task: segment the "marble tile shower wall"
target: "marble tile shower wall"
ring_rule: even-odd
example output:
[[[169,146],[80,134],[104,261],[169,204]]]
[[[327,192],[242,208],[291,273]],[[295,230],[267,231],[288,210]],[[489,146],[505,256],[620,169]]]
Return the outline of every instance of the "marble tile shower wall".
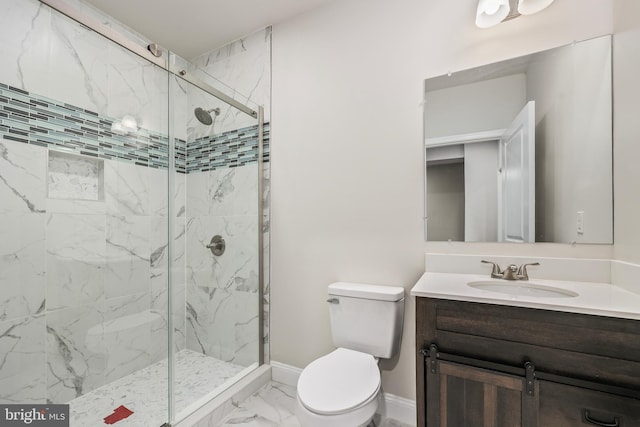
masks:
[[[0,82],[47,98],[61,101],[106,117],[121,118],[124,114],[134,116],[139,126],[152,132],[166,132],[168,113],[166,100],[168,95],[167,74],[158,67],[134,55],[103,37],[43,5],[37,0],[5,0],[0,18],[0,56],[2,63],[0,70]],[[186,135],[175,135],[184,140]]]
[[[143,137],[119,137],[108,132],[111,121],[91,112],[40,97],[0,84],[0,189],[2,222],[0,226],[3,296],[0,306],[0,353],[7,362],[0,370],[0,400],[18,402],[37,401],[64,402],[166,357],[166,334],[167,206],[166,188],[156,183],[167,182],[166,147],[162,147],[164,158],[153,157],[150,150],[132,150],[128,147],[149,144]],[[195,143],[183,168],[190,175],[176,174],[175,198],[178,217],[174,219],[174,337],[177,349],[188,348],[245,366],[256,361],[258,343],[257,254],[257,130],[255,126]],[[47,158],[51,169],[51,155],[47,149],[64,148],[69,152],[106,159],[103,172],[104,196],[102,200],[82,201],[82,189],[65,189],[47,173]],[[204,248],[201,236],[213,228],[226,236],[230,249],[224,262],[211,262],[211,255]],[[211,285],[201,286],[203,281],[191,280],[187,298],[184,282],[184,262],[189,273],[201,269]],[[80,172],[98,177],[98,170],[73,170],[73,162],[66,162],[65,172],[78,182]],[[146,321],[141,328],[106,333],[124,322]],[[46,195],[53,189],[72,198],[56,199]],[[225,154],[209,148],[212,143],[229,148]],[[5,294],[11,283],[24,285]],[[188,197],[189,216],[185,217],[185,193]],[[124,143],[115,149],[111,137]],[[190,257],[185,257],[185,238],[188,243]],[[185,309],[188,309],[189,330],[185,324]],[[105,145],[115,152],[102,152]],[[22,375],[25,367],[33,376]],[[216,155],[226,160],[218,165]],[[213,293],[217,298],[200,298]],[[92,132],[91,125],[102,130]]]
[[[187,312],[186,337],[187,348],[231,363],[247,366],[258,361],[258,350],[261,337],[259,331],[259,294],[258,207],[258,128],[253,126],[190,142],[187,154],[186,241]],[[220,257],[213,256],[206,246],[214,235],[222,235],[226,242],[226,252]],[[269,146],[269,125],[265,123],[263,136],[265,169],[268,176]]]
[[[254,148],[243,143],[255,129],[253,119],[194,87],[185,87],[188,101],[186,111],[191,112],[195,107],[220,109],[211,126],[202,126],[192,114],[187,115],[187,139],[190,143],[188,170],[187,228],[187,348],[244,365],[254,362],[259,338],[264,342],[264,360],[269,362],[269,199],[270,189],[269,146],[268,142],[269,126],[265,124],[265,160],[263,176],[263,272],[264,282],[263,301],[257,301],[258,252],[253,250],[257,245],[255,234],[258,225],[250,213],[257,205],[254,198],[257,194],[256,178],[257,170],[253,164]],[[192,60],[188,67],[191,72],[233,98],[254,108],[261,104],[265,109],[265,122],[270,121],[270,78],[271,28],[266,28],[221,48],[206,53]],[[236,252],[232,256],[213,259],[204,248],[211,236],[222,230]],[[224,151],[229,153],[228,161],[234,161],[239,167],[235,170],[208,170]],[[263,306],[263,337],[257,337],[254,331],[259,319],[248,313],[256,313],[258,304]],[[251,249],[238,251],[245,241]],[[217,135],[213,145],[209,144],[210,135]]]
[[[206,79],[214,78],[216,88],[241,101],[248,100],[247,104],[264,106],[265,123],[270,121],[271,87],[271,47],[272,31],[270,26],[219,48],[192,59],[192,70]],[[270,274],[269,268],[270,208],[270,165],[266,162],[263,177],[263,234],[264,238],[263,249],[263,275],[264,279],[263,306],[263,322],[264,360],[268,362],[270,358],[269,348]],[[248,119],[228,109],[221,110],[221,116],[226,120],[219,120],[213,125],[217,133],[247,126],[235,121]],[[202,130],[196,127],[192,118],[187,125],[195,140],[201,135]]]
[[[195,172],[187,175],[187,225],[186,229],[187,253],[187,348],[213,356],[222,360],[246,366],[257,361],[259,339],[258,330],[258,250],[257,181],[258,165],[254,163],[244,167],[220,169],[207,172]],[[226,252],[220,257],[213,256],[206,246],[215,234],[224,236],[226,243]]]
[[[166,263],[167,194],[157,182],[167,182],[167,74],[34,0],[5,1],[0,16],[0,183],[0,294],[0,402],[64,402],[166,356],[166,296]],[[135,137],[110,133],[112,121],[126,114],[135,116],[141,128]],[[48,148],[101,159],[95,162],[68,162],[66,157],[49,158]],[[141,317],[147,319],[134,332],[117,329],[117,319],[136,320]],[[82,200],[86,182],[93,182],[92,200]],[[59,181],[55,174],[46,172],[52,166],[71,179]],[[112,327],[111,342],[104,332]]]
[[[166,189],[156,183],[166,182],[166,113],[167,83],[166,74],[33,0],[17,0],[4,3],[0,23],[0,40],[15,40],[15,43],[1,43],[0,94],[0,278],[2,289],[0,304],[0,402],[65,402],[166,356],[166,340],[167,208]],[[214,270],[224,285],[209,287],[226,305],[216,305],[222,312],[251,306],[254,315],[233,317],[232,340],[228,337],[201,346],[208,353],[246,364],[254,362],[258,338],[252,336],[248,329],[257,327],[257,272],[246,266],[257,262],[257,253],[242,250],[237,254],[242,266],[226,266]],[[197,305],[202,293],[195,283],[193,303],[186,304],[185,274],[187,225],[201,224],[214,217],[186,216],[187,174],[176,174],[175,196],[177,216],[174,220],[174,319],[176,348],[185,348],[187,341],[185,307],[200,314],[201,325],[214,318]],[[47,189],[57,185],[47,173],[49,148],[102,159],[103,198],[93,201],[47,197]],[[244,199],[234,201],[230,187],[258,191],[242,180],[257,172],[255,164],[224,171],[189,172],[213,177],[217,172],[223,183],[217,201],[231,209],[226,216],[216,216],[230,237],[231,253],[243,242],[251,241],[250,231],[257,232],[257,221],[251,224]],[[186,127],[186,92],[175,95],[178,108],[185,113],[177,116],[176,162],[180,171],[187,172]],[[136,137],[110,134],[111,123],[126,113],[134,116],[142,128]],[[132,332],[117,327],[139,321],[144,325]],[[77,174],[82,171],[71,166],[64,173]],[[67,195],[77,189],[61,189]],[[97,169],[82,173],[99,174]],[[234,143],[228,134],[221,136]],[[230,274],[237,267],[240,274]]]
[[[166,188],[156,183],[167,182],[167,168],[144,167],[141,153],[125,153],[104,162],[104,196],[102,200],[82,201],[82,190],[71,199],[48,198],[47,191],[55,187],[60,194],[73,195],[73,188],[63,190],[47,173],[48,150],[79,137],[57,130],[48,145],[37,136],[46,130],[47,111],[40,111],[39,131],[22,130],[17,108],[11,107],[9,118],[0,125],[0,196],[1,200],[0,245],[3,297],[0,306],[0,354],[6,362],[0,369],[0,401],[29,402],[64,402],[164,358],[166,354],[167,205]],[[257,254],[257,196],[256,129],[251,129],[219,136],[222,145],[246,144],[254,148],[241,167],[236,158],[214,171],[201,164],[186,165],[190,175],[176,174],[175,198],[178,217],[174,219],[174,337],[177,349],[188,348],[245,366],[256,361],[258,343]],[[213,229],[226,236],[229,248],[225,262],[213,261],[201,237]],[[97,142],[87,137],[87,143],[70,145],[82,154],[109,159],[90,147]],[[146,321],[141,328],[106,333],[124,322]],[[193,150],[195,158],[207,155],[207,144],[200,142]],[[42,108],[44,103],[35,96],[22,102]],[[67,162],[65,173],[77,177],[80,170],[73,170],[73,162]],[[184,264],[190,276],[188,298],[184,283]],[[11,99],[8,95],[4,104],[0,101],[0,116]],[[66,105],[69,120],[73,117],[73,106]],[[188,198],[189,216],[185,216],[185,194]],[[206,280],[195,280],[199,269]],[[97,169],[82,173],[98,175]],[[185,308],[190,328],[186,329]],[[185,241],[189,250],[185,255]]]
[[[66,185],[70,187],[60,193],[82,196],[83,189],[71,188],[76,184],[55,182],[47,171],[49,153],[47,148],[0,138],[0,283],[2,287],[0,308],[0,402],[65,402],[166,357],[167,329],[167,258],[167,195],[155,183],[166,182],[168,171],[108,160],[103,163],[103,196],[100,200],[60,199],[51,198],[46,191]],[[71,176],[94,179],[100,171],[90,168],[76,169],[70,161],[65,171]],[[184,305],[174,307],[174,321],[178,329],[184,330]],[[176,235],[184,236],[184,218],[174,218]],[[178,237],[175,256],[184,258],[184,237]],[[178,185],[176,194],[180,200],[179,192],[184,190],[184,185]],[[127,328],[134,323],[140,326]]]
[[[271,27],[267,27],[222,47],[211,51],[192,59],[191,69],[193,73],[206,81],[213,79],[215,88],[238,100],[256,109],[258,104],[264,107],[265,123],[270,121],[271,39]],[[240,114],[227,106],[222,106],[220,119],[214,126],[215,133],[222,133],[229,130],[246,127],[252,124],[252,119],[244,114]],[[201,136],[194,120],[188,122],[188,126],[195,139]]]

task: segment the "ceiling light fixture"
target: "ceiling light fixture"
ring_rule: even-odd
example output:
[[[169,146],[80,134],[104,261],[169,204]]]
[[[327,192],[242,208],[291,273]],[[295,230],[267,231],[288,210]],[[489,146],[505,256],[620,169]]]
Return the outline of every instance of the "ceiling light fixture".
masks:
[[[510,9],[509,2],[508,0],[479,0],[476,17],[476,25],[480,28],[488,28],[496,25],[505,19],[509,13]]]
[[[520,14],[525,15],[529,15],[537,13],[549,6],[555,0],[519,0],[517,9]]]
[[[476,18],[476,26],[480,28],[489,28],[495,26],[501,22],[515,18],[521,15],[529,15],[534,14],[548,7],[555,0],[479,0],[478,3]]]

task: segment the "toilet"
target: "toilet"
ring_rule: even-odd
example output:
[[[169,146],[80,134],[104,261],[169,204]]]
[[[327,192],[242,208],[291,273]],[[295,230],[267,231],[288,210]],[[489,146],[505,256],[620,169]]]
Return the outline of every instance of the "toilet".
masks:
[[[404,289],[400,287],[338,282],[328,286],[330,316],[333,341],[336,350],[311,362],[302,372],[297,383],[297,395],[296,414],[302,427],[347,427],[366,426],[370,424],[377,410],[381,391],[381,383],[378,358],[392,358],[399,350],[402,334],[404,311]]]

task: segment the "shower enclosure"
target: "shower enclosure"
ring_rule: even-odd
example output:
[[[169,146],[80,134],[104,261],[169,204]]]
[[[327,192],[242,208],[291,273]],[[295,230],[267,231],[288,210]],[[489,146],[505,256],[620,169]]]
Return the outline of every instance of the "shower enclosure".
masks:
[[[170,52],[158,52],[132,33],[125,37],[94,10],[72,0],[5,0],[0,23],[0,404],[70,404],[71,426],[98,426],[122,404],[134,413],[117,425],[159,426],[179,421],[262,363],[262,195],[263,127],[261,109],[218,92],[204,73]]]

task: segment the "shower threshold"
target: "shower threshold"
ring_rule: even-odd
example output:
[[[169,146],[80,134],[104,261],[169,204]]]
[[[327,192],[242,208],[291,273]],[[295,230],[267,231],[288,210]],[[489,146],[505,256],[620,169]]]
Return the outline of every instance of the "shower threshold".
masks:
[[[167,421],[168,403],[168,367],[165,359],[94,390],[70,401],[70,427],[84,427],[106,425],[103,419],[113,413],[115,409],[122,405],[134,412],[129,417],[117,422],[117,427],[158,427]],[[246,371],[246,367],[219,360],[210,356],[188,350],[182,350],[175,355],[175,379],[174,392],[175,410],[179,415],[178,419],[201,406],[228,386],[227,381]]]

